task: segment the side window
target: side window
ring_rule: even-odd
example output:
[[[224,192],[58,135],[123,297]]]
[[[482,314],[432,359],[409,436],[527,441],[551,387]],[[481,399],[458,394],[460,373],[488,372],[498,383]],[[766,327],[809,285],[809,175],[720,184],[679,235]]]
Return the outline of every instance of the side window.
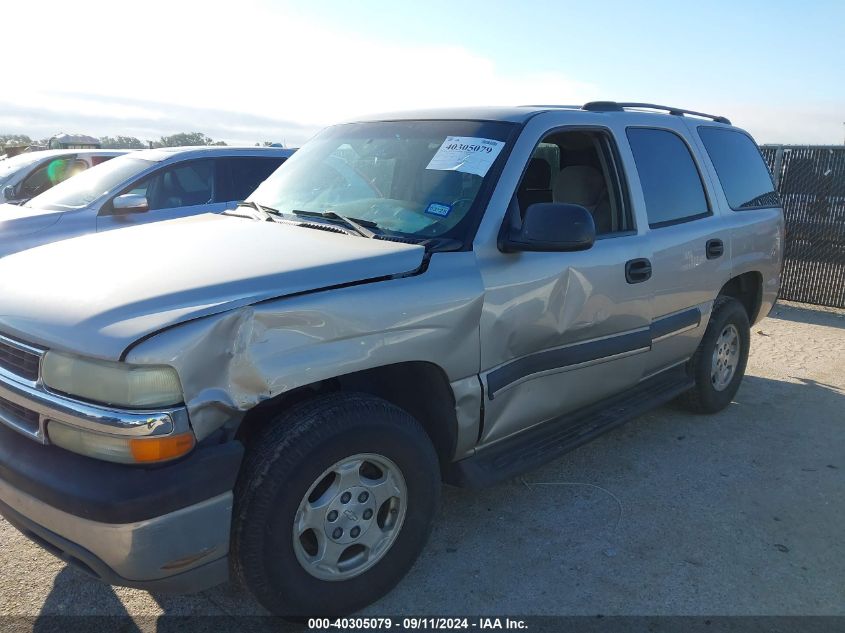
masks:
[[[33,197],[48,190],[55,185],[80,172],[85,168],[85,163],[81,161],[69,159],[55,159],[40,167],[24,179],[21,185],[20,194],[23,197]],[[82,163],[83,167],[80,169],[78,163]]]
[[[75,159],[65,172],[63,179],[64,180],[77,175],[88,169],[88,165],[85,161],[80,159]]]
[[[231,157],[230,158],[220,159],[218,169],[221,174],[221,183],[220,190],[216,197],[217,202],[240,201],[245,199],[285,161],[283,157]]]
[[[632,230],[633,226],[618,169],[619,162],[611,139],[605,132],[578,130],[554,132],[546,136],[533,152],[516,194],[520,212],[523,216],[528,206],[535,203],[554,202],[576,204],[584,207],[592,213],[598,235],[605,235]]]
[[[47,171],[47,165],[39,168],[24,179],[20,187],[20,195],[23,197],[33,197],[47,190],[52,186]]]
[[[700,126],[697,131],[713,164],[730,207],[735,210],[741,210],[766,207],[779,206],[780,202],[771,177],[757,146],[747,135],[737,131],[708,126]]]
[[[653,228],[695,219],[709,215],[710,211],[700,174],[687,146],[680,136],[667,130],[647,128],[628,128],[627,133],[644,195],[649,226]]]
[[[213,201],[213,160],[207,159],[182,163],[166,167],[152,174],[142,181],[134,184],[128,189],[120,192],[144,195],[147,199],[150,210],[202,205]]]
[[[109,161],[116,156],[111,155],[107,155],[99,156],[96,155],[91,157],[91,162],[92,166],[96,166],[100,164]]]

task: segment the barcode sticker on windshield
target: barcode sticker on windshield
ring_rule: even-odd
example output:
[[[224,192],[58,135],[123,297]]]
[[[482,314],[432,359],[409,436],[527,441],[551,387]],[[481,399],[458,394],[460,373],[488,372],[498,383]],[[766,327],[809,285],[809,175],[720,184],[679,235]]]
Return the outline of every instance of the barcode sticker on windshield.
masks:
[[[472,137],[448,136],[432,158],[426,168],[432,170],[456,171],[474,174],[483,177],[487,172],[495,160],[504,145],[504,142],[488,139]]]

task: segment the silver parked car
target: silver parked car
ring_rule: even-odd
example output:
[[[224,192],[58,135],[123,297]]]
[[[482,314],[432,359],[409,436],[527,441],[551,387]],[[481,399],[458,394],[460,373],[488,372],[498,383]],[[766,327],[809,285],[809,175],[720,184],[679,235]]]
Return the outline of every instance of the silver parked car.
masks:
[[[742,380],[750,344],[750,325],[769,313],[779,290],[784,222],[771,179],[753,139],[723,118],[655,106],[598,102],[578,108],[545,106],[424,112],[379,117],[328,128],[311,140],[234,212],[188,218],[50,244],[0,260],[0,513],[70,563],[112,584],[191,592],[236,577],[272,612],[286,616],[335,615],[359,609],[394,588],[422,550],[436,513],[441,480],[467,487],[491,484],[540,465],[655,406],[680,397],[693,411],[711,413],[729,405]]]
[[[71,150],[51,150],[28,152],[0,161],[0,203],[21,204],[66,180],[115,157],[126,154],[128,150],[113,150],[95,149],[89,150],[73,149]]]
[[[0,205],[0,257],[46,243],[79,235],[204,213],[221,213],[246,197],[293,153],[292,149],[249,147],[174,147],[133,152],[115,159],[51,188],[20,206]]]

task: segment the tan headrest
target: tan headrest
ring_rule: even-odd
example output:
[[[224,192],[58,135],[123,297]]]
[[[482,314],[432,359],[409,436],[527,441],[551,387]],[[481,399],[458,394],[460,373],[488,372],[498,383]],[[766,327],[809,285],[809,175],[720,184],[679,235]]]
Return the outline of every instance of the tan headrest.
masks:
[[[570,166],[561,170],[555,180],[553,188],[553,198],[555,202],[567,203],[580,205],[592,210],[598,203],[604,191],[604,178],[598,170],[589,166]]]

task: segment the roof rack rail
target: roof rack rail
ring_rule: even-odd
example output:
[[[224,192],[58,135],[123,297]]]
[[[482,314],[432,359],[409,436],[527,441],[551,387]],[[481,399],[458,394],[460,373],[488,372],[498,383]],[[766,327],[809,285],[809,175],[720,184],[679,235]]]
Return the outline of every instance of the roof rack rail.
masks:
[[[690,110],[654,104],[630,102],[596,101],[587,103],[582,106],[583,110],[595,112],[622,111],[627,108],[648,109],[661,111],[665,111],[672,115],[680,116],[689,115],[708,118],[716,122],[724,123],[730,125],[730,120],[723,116],[713,115]]]
[[[573,109],[581,109],[582,106],[576,105],[547,104],[523,104],[517,107],[547,108]]]

